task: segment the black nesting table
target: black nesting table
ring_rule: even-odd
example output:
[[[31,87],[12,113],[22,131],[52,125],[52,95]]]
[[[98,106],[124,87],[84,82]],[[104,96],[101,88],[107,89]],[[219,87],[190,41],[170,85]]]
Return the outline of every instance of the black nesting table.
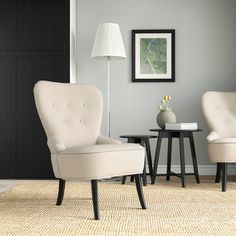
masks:
[[[156,179],[158,166],[160,152],[162,140],[164,138],[168,138],[167,164],[166,180],[168,181],[170,180],[170,176],[176,176],[180,178],[182,183],[182,187],[186,187],[186,175],[195,175],[196,182],[200,184],[200,182],[197,163],[196,153],[195,149],[193,133],[196,132],[202,131],[201,129],[193,130],[176,130],[154,129],[150,129],[150,131],[154,132],[158,132],[158,136],[155,155],[154,164],[153,175],[152,180],[152,184],[154,184]],[[181,173],[179,174],[175,173],[171,171],[171,167],[172,145],[172,140],[173,138],[177,138],[179,139],[180,161]],[[188,138],[190,143],[194,173],[185,173],[185,164],[184,143],[184,138]]]
[[[122,138],[126,138],[128,143],[136,143],[140,144],[145,147],[146,151],[146,153],[148,164],[151,179],[151,181],[153,176],[152,171],[152,160],[151,155],[150,144],[149,139],[152,138],[157,138],[157,136],[153,135],[123,135],[119,137]],[[143,178],[143,185],[145,186],[147,185],[146,170],[146,158],[145,158],[143,174],[142,176]],[[126,180],[126,176],[123,176],[122,180],[122,184],[124,184]],[[131,176],[131,181],[133,181],[133,176]]]

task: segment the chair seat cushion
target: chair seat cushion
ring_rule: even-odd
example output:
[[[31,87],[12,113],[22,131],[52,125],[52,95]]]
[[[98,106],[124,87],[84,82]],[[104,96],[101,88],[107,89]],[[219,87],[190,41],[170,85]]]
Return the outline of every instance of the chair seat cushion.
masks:
[[[218,143],[221,144],[219,143],[223,144],[230,143],[228,144],[232,143],[230,144],[236,144],[236,138],[218,138],[220,139],[216,139],[210,142],[211,143]]]
[[[209,158],[212,162],[234,163],[236,162],[236,154],[235,156],[236,150],[236,139],[232,138],[233,139],[226,139],[216,142],[212,142],[208,144],[208,148]]]
[[[73,179],[98,179],[107,178],[126,175],[139,174],[143,172],[144,165],[145,149],[141,145],[135,144],[103,144],[99,145],[94,145],[81,147],[77,147],[69,148],[62,152],[56,154],[52,154],[52,158],[53,166],[54,173],[57,178],[61,178],[66,180]]]
[[[93,145],[77,147],[68,148],[60,153],[73,154],[78,154],[95,153],[114,152],[120,151],[139,150],[143,150],[143,148],[141,145],[135,144],[99,144],[97,145]]]

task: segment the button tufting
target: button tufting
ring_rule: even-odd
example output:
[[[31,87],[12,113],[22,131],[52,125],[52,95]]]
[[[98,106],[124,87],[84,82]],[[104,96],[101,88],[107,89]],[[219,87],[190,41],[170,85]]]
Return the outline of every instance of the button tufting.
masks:
[[[222,122],[226,123],[230,123],[230,119],[228,118],[226,118],[222,120],[224,121]]]
[[[84,123],[84,120],[82,119],[79,120],[80,123]]]
[[[89,105],[86,103],[84,103],[83,106],[85,108]]]
[[[53,101],[52,106],[55,106],[57,104],[54,102]]]
[[[66,104],[66,107],[69,108],[70,107],[69,104]]]

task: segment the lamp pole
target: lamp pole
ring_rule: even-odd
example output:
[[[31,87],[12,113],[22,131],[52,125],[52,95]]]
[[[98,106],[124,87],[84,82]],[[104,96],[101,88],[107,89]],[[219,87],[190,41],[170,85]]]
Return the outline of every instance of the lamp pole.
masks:
[[[110,139],[111,130],[110,127],[111,129],[110,124],[110,63],[111,57],[109,56],[107,56],[107,135]]]

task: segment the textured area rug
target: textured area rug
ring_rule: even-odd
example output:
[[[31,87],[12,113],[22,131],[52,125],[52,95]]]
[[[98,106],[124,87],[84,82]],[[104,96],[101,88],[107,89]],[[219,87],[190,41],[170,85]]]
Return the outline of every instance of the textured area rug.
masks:
[[[220,190],[220,185],[212,183],[202,183],[199,185],[193,182],[188,183],[186,189],[180,188],[180,183],[175,181],[167,182],[163,181],[156,184],[144,187],[144,191],[148,208],[147,210],[140,209],[135,187],[133,184],[120,185],[119,183],[105,182],[99,182],[99,188],[101,220],[97,221],[93,220],[93,211],[91,197],[90,182],[71,182],[67,184],[64,201],[61,207],[55,206],[58,185],[56,181],[50,181],[46,182],[28,182],[14,188],[4,193],[0,193],[0,235],[44,235],[48,236],[53,235],[81,235],[85,236],[92,235],[145,235],[180,236],[191,235],[198,236],[219,235],[231,236],[236,235],[236,183],[229,183],[227,192],[223,194]]]

